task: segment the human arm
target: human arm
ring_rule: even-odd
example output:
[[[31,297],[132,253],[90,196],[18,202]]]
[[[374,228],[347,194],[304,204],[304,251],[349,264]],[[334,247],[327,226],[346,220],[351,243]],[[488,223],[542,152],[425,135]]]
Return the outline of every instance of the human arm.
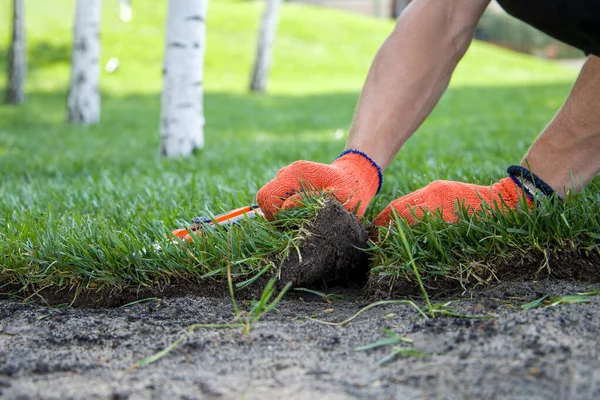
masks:
[[[381,175],[404,143],[409,139],[437,103],[447,86],[454,69],[470,44],[477,22],[490,0],[414,0],[399,18],[394,30],[381,47],[373,62],[359,99],[346,148],[346,152],[331,165],[299,161],[281,169],[276,177],[257,192],[257,201],[270,221],[279,209],[293,206],[298,193],[306,186],[316,191],[331,192],[347,209],[356,211],[359,218],[381,185]]]
[[[404,143],[411,137],[438,102],[448,85],[451,75],[470,44],[478,21],[490,0],[414,0],[401,14],[393,31],[383,44],[374,59],[359,99],[346,148],[359,150],[369,155],[384,171],[388,166]]]

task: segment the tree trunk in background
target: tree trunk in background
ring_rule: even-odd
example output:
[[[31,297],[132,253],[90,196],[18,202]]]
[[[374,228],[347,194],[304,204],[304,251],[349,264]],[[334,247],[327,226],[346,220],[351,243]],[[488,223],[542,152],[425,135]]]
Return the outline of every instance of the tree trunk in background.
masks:
[[[24,7],[24,0],[13,0],[13,24],[11,45],[8,54],[8,79],[5,100],[6,104],[20,104],[24,102],[25,96],[24,88],[27,69],[26,38]]]
[[[100,96],[99,89],[101,44],[100,39],[101,0],[77,0],[74,27],[74,35],[72,53],[71,80],[67,101],[68,113],[68,121],[72,123],[91,124],[99,122],[100,118]]]
[[[262,19],[257,46],[257,52],[250,85],[250,90],[254,92],[262,93],[266,90],[273,44],[275,40],[277,26],[279,21],[279,7],[282,0],[266,0],[267,2]]]
[[[120,20],[124,22],[130,22],[132,19],[132,9],[131,0],[120,0],[120,13],[119,11]]]
[[[204,57],[206,38],[205,20],[207,12],[208,0],[169,0],[166,27],[166,39],[164,56],[163,79],[163,89],[161,103],[160,129],[161,141],[161,154],[165,156],[189,156],[194,149],[202,148],[204,144],[203,128],[205,123],[203,112],[203,79]]]

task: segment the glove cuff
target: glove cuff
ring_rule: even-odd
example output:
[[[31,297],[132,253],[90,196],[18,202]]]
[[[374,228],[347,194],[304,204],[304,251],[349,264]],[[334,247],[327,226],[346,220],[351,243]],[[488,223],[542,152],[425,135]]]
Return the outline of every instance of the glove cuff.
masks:
[[[548,184],[536,175],[524,167],[516,165],[508,166],[507,172],[512,180],[520,187],[524,190],[528,197],[533,201],[535,196],[540,194],[544,196],[556,198],[560,201],[563,201]]]
[[[378,179],[378,185],[377,189],[376,194],[380,191],[383,183],[383,175],[381,167],[373,160],[369,156],[362,152],[358,150],[354,149],[348,149],[343,152],[338,156],[334,162],[338,160],[351,154],[355,154],[360,156],[368,161],[375,169],[377,173]]]

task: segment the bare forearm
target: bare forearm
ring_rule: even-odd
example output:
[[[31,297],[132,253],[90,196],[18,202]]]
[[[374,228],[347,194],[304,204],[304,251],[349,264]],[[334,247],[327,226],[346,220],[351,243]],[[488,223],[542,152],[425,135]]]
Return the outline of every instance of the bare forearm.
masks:
[[[368,75],[358,103],[347,147],[363,151],[385,169],[405,142],[412,136],[440,99],[458,62],[468,48],[476,25],[489,0],[415,0],[401,15],[393,32],[384,43],[377,54]]]

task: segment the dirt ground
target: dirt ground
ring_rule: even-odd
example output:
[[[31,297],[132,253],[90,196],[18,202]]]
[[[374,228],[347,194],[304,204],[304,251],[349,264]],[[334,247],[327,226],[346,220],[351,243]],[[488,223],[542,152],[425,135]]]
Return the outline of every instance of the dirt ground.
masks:
[[[330,321],[340,321],[352,315],[368,303],[347,289],[329,304],[316,295],[294,291],[252,328],[249,334],[242,335],[240,328],[195,330],[176,348],[159,360],[145,367],[131,368],[135,363],[159,351],[183,336],[190,325],[197,323],[226,323],[232,321],[231,299],[193,296],[176,297],[110,309],[84,309],[27,304],[15,299],[0,300],[0,398],[10,399],[306,399],[600,399],[600,296],[592,297],[591,302],[525,310],[519,306],[545,294],[564,295],[596,289],[600,286],[561,281],[540,282],[506,283],[454,296],[456,311],[468,314],[494,313],[495,318],[482,320],[442,317],[426,320],[407,305],[384,305],[370,309],[345,326],[327,326],[306,318],[312,317]],[[367,351],[355,351],[357,347],[386,338],[385,327],[415,342],[399,346],[415,349],[428,354],[423,357],[403,355],[381,366],[376,363],[393,350],[391,345]]]

